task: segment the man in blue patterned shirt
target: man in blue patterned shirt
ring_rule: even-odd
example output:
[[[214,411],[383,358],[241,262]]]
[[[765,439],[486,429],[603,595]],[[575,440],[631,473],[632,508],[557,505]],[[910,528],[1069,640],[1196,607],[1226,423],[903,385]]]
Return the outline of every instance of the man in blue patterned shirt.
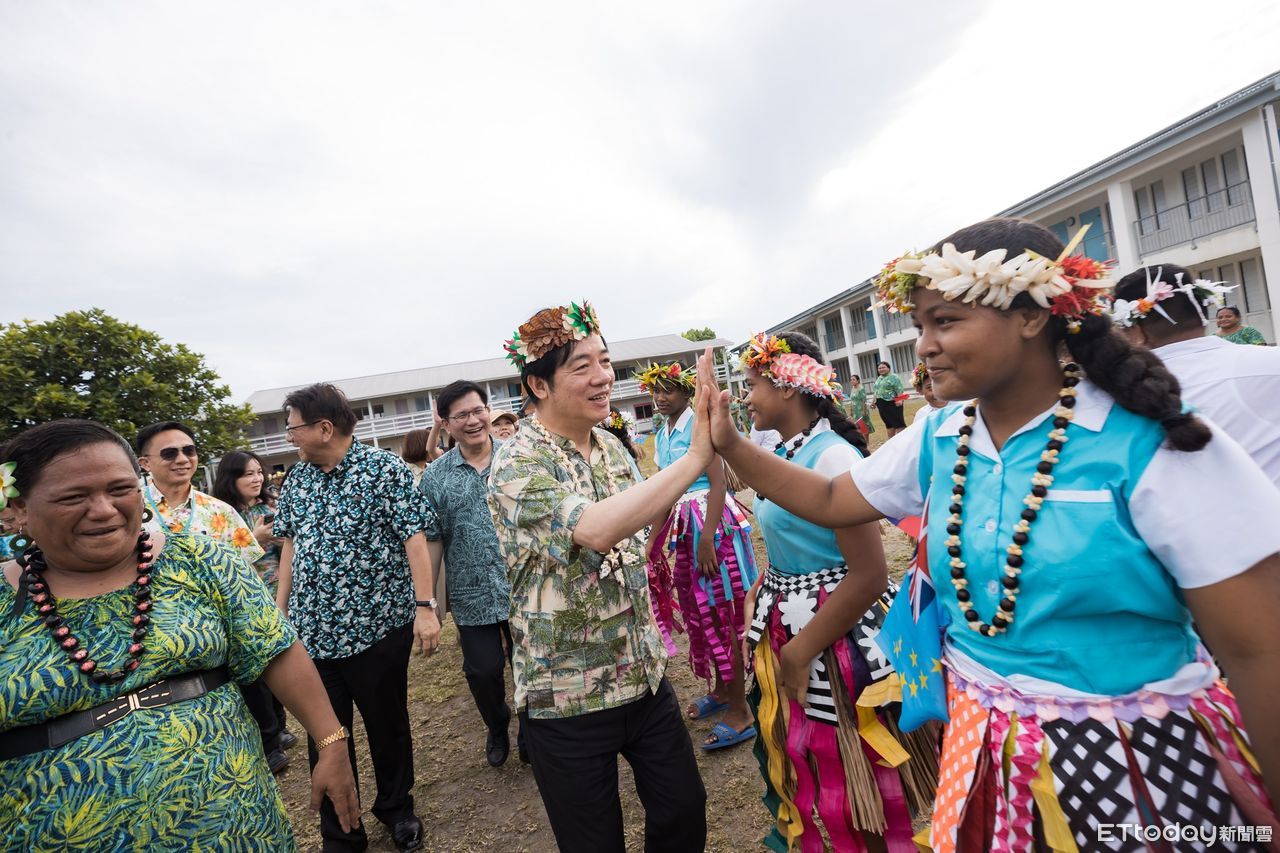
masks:
[[[366,731],[377,787],[372,813],[389,828],[399,851],[422,847],[422,824],[413,811],[413,751],[407,705],[407,671],[410,648],[416,644],[421,654],[433,653],[441,629],[434,609],[432,568],[424,534],[431,511],[414,486],[411,470],[399,457],[354,441],[355,415],[343,393],[332,385],[318,384],[291,392],[284,401],[289,412],[286,431],[302,462],[291,470],[280,493],[273,533],[282,538],[277,603],[291,619],[317,667],[339,721],[350,730],[353,723],[353,705],[359,709]],[[369,843],[362,825],[345,833],[327,799],[320,808],[323,851],[364,850]],[[357,767],[353,739],[347,739],[353,769]],[[309,756],[313,768],[317,758],[315,744],[309,741]]]
[[[448,604],[457,627],[465,676],[487,730],[486,757],[491,766],[500,767],[508,758],[510,747],[508,729],[511,715],[503,673],[511,655],[512,640],[508,621],[511,608],[511,589],[487,500],[490,465],[500,442],[491,436],[491,421],[486,390],[473,382],[457,380],[437,395],[435,410],[456,446],[428,466],[419,485],[434,514],[425,532],[433,566],[441,566],[441,556],[448,568]],[[528,762],[522,716],[517,741],[522,762]]]

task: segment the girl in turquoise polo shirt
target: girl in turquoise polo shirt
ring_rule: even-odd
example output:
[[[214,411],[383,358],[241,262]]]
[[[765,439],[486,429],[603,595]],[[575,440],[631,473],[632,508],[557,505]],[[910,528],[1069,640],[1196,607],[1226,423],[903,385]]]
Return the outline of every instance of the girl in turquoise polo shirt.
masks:
[[[682,629],[689,634],[689,658],[694,674],[708,683],[709,692],[689,705],[686,715],[697,720],[725,711],[704,741],[703,749],[718,749],[743,743],[757,734],[745,697],[745,678],[739,643],[744,626],[743,598],[757,577],[748,521],[744,509],[728,489],[721,459],[717,458],[672,507],[665,507],[653,521],[648,551],[651,592],[655,615],[670,654],[676,653],[671,634]],[[655,407],[666,419],[655,435],[656,463],[664,469],[687,454],[693,432],[693,410],[689,405],[695,386],[694,375],[678,363],[653,365],[640,376],[641,387],[653,396]],[[685,624],[677,622],[676,609]]]
[[[1234,834],[1225,849],[1267,849],[1276,837],[1276,815],[1263,779],[1280,779],[1280,620],[1280,493],[1232,439],[1182,406],[1177,381],[1156,357],[1115,335],[1105,314],[1106,269],[1087,258],[1072,256],[1048,230],[1027,221],[998,218],[960,230],[927,254],[909,255],[891,264],[876,282],[889,310],[910,311],[920,335],[916,345],[941,398],[958,401],[917,422],[843,477],[826,478],[760,452],[728,428],[724,400],[712,410],[716,447],[746,481],[788,510],[825,527],[846,527],[886,515],[925,514],[926,558],[945,620],[943,651],[948,716],[930,838],[934,851],[1124,849],[1203,849],[1222,826]],[[1196,629],[1232,678],[1229,692]],[[791,693],[804,676],[783,669],[779,681]],[[1064,350],[1077,364],[1059,363]]]
[[[930,809],[936,785],[938,755],[936,726],[901,736],[896,724],[893,668],[874,642],[898,586],[889,580],[878,523],[836,530],[819,527],[791,513],[766,496],[757,496],[753,510],[769,554],[769,567],[755,588],[748,639],[757,683],[749,698],[761,733],[753,746],[766,784],[765,802],[777,822],[764,844],[778,852],[820,838],[816,813],[836,850],[878,849],[886,844],[912,846],[912,818]],[[836,403],[843,395],[814,340],[789,330],[776,337],[760,333],[750,341],[743,357],[748,409],[757,430],[775,430],[786,438],[770,449],[779,457],[828,477],[846,473],[866,455],[865,439]],[[780,667],[805,672],[806,690],[802,701],[792,701],[773,688]]]

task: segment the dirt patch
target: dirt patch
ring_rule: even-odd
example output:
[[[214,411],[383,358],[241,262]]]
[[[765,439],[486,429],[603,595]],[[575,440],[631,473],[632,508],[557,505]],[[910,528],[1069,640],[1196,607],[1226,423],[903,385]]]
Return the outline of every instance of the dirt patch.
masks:
[[[430,659],[412,657],[409,670],[409,702],[415,749],[415,806],[426,828],[424,849],[435,851],[551,851],[557,849],[531,771],[514,756],[515,724],[512,728],[512,758],[500,769],[489,768],[484,757],[485,729],[477,713],[463,675],[461,654],[453,621],[447,618],[439,651]],[[760,799],[764,788],[749,744],[709,753],[697,748],[715,721],[687,721],[708,795],[708,851],[756,850],[772,823]],[[292,767],[278,779],[300,850],[319,851],[319,819],[308,810],[310,790],[304,745],[291,750]],[[371,851],[395,851],[388,831],[367,812],[376,793],[363,730],[357,715],[356,748]],[[628,764],[620,760],[620,786],[629,850],[643,850],[643,814]],[[685,638],[679,636],[680,656],[670,662],[667,673],[683,706],[704,693],[706,685],[695,679],[687,663]],[[900,579],[911,556],[911,540],[886,524],[881,529],[891,576]],[[765,564],[763,544],[757,530],[752,534],[760,567]],[[882,443],[884,432],[880,426],[872,436],[873,447]],[[753,496],[748,492],[741,496],[748,507]],[[651,474],[651,461],[641,467]]]

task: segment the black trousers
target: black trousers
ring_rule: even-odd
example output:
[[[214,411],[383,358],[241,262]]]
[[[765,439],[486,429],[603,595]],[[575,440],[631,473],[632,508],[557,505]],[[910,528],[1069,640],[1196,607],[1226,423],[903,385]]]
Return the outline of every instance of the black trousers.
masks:
[[[637,792],[645,809],[645,851],[677,853],[703,851],[706,843],[706,793],[696,764],[691,741],[672,687],[664,678],[657,693],[619,707],[566,718],[528,720],[527,733],[535,778],[560,850],[566,853],[625,853],[623,819],[619,793],[617,756],[622,755],[633,768]]]
[[[414,816],[412,790],[414,780],[413,751],[407,703],[407,668],[413,637],[413,624],[409,623],[393,630],[367,650],[346,658],[314,661],[339,722],[350,730],[354,721],[353,706],[359,710],[366,732],[377,788],[371,813],[388,827]],[[367,847],[367,836],[363,825],[346,834],[342,829],[331,801],[326,796],[321,807],[321,832],[325,851],[362,850]],[[309,762],[313,770],[318,757],[314,741],[308,737]],[[357,768],[353,738],[347,744],[353,771]]]
[[[463,656],[463,671],[481,717],[490,733],[506,733],[511,715],[504,676],[506,666],[510,664],[512,653],[512,641],[508,622],[505,620],[494,624],[467,626],[457,625],[460,648]],[[518,743],[521,748],[526,746],[524,721],[526,716],[523,712],[519,716]]]
[[[242,696],[260,730],[265,756],[280,749],[280,737],[284,730],[285,724],[284,708],[271,692],[262,678],[252,683],[239,686]]]

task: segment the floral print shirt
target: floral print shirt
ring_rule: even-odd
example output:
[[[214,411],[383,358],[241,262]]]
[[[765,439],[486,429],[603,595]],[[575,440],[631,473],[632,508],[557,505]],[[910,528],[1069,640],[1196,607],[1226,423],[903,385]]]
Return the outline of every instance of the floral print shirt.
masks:
[[[873,394],[876,399],[890,401],[905,391],[902,379],[892,372],[886,375],[876,377],[873,387]]]
[[[106,727],[54,748],[0,762],[0,849],[20,851],[89,850],[98,851],[295,850],[294,841],[280,794],[263,755],[260,732],[234,683],[228,683],[194,699],[129,714]],[[225,666],[235,682],[247,685],[260,677],[268,663],[291,646],[297,637],[257,577],[235,551],[204,536],[177,534],[168,537],[152,568],[150,628],[139,668],[117,684],[97,684],[79,672],[54,642],[29,596],[14,616],[16,592],[5,578],[0,582],[0,731],[44,722],[63,714],[88,709],[172,676]],[[102,668],[116,670],[128,660],[128,624],[134,605],[131,586],[90,598],[58,600],[58,611]]]
[[[487,501],[489,476],[493,458],[501,442],[491,439],[490,460],[482,471],[477,471],[463,456],[460,448],[455,447],[428,466],[418,486],[433,511],[425,534],[428,540],[443,542],[445,563],[448,573],[446,586],[449,606],[456,624],[463,626],[494,624],[508,620],[511,608],[511,588],[507,575],[507,565],[495,533],[494,520]]]
[[[153,517],[145,526],[152,531],[163,530],[170,534],[187,533],[208,536],[238,551],[248,565],[253,565],[264,553],[250,529],[237,511],[226,503],[193,487],[187,502],[171,507],[153,480],[148,479],[145,486],[146,505],[153,511]]]
[[[1256,345],[1267,345],[1265,338],[1260,331],[1253,327],[1249,326],[1242,326],[1236,331],[1228,335],[1221,335],[1222,339],[1235,344]]]
[[[534,416],[524,421],[519,432],[499,448],[492,465],[489,501],[511,581],[513,602],[510,621],[514,650],[515,704],[534,718],[564,718],[623,705],[658,689],[665,670],[666,653],[652,613],[641,533],[630,536],[605,555],[574,544],[573,532],[587,507],[640,482],[640,474],[619,440],[601,429],[592,429],[590,459],[584,458],[570,440],[550,433]]]
[[[292,538],[293,550],[289,614],[312,658],[322,659],[346,658],[364,651],[393,630],[414,621],[415,593],[404,542],[427,529],[431,511],[414,485],[411,470],[398,456],[354,441],[338,465],[328,472],[302,461],[291,470],[282,487],[273,528],[274,536]]]

